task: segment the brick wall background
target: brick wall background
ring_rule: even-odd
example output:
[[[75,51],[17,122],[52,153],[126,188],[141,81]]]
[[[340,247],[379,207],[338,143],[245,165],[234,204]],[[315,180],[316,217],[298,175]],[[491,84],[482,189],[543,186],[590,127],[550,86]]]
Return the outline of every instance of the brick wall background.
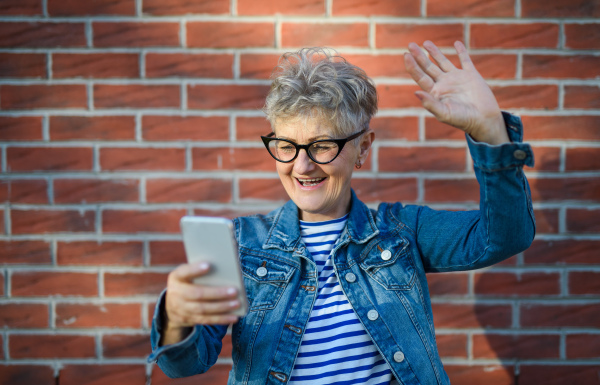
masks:
[[[535,148],[536,166],[526,171],[531,184],[538,226],[537,238],[529,250],[485,271],[429,275],[440,351],[454,384],[600,384],[600,25],[600,0],[280,0],[1,0],[0,9],[0,313],[0,383],[21,384],[224,384],[232,360],[227,346],[218,365],[203,377],[169,381],[158,368],[144,364],[149,350],[149,324],[156,296],[166,284],[167,273],[184,259],[177,220],[184,214],[236,215],[270,211],[286,199],[274,170],[274,164],[257,137],[270,131],[259,110],[269,85],[268,76],[280,53],[304,46],[324,45],[333,47],[373,77],[380,93],[380,112],[372,124],[378,135],[368,164],[355,174],[354,188],[366,203],[395,200],[447,209],[475,208],[479,196],[462,134],[437,122],[421,109],[401,59],[409,41],[431,39],[451,54],[453,40],[465,41],[480,72],[488,79],[503,108],[523,116],[526,138]]]

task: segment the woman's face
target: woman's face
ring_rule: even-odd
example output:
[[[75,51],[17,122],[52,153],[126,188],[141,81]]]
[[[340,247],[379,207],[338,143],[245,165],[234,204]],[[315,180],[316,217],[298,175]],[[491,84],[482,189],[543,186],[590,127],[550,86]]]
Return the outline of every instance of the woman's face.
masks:
[[[359,158],[364,163],[374,135],[371,131],[360,136],[360,146],[355,146],[351,141],[345,144],[342,151],[334,161],[327,164],[317,164],[310,159],[305,150],[300,150],[296,159],[289,163],[276,162],[277,170],[281,181],[287,193],[300,210],[300,219],[308,221],[321,221],[338,218],[346,214],[349,210],[351,195],[351,189],[350,182],[354,166]],[[313,141],[323,139],[341,139],[334,135],[329,123],[321,119],[308,117],[297,117],[278,121],[274,128],[277,138],[287,139],[299,144],[306,144]]]

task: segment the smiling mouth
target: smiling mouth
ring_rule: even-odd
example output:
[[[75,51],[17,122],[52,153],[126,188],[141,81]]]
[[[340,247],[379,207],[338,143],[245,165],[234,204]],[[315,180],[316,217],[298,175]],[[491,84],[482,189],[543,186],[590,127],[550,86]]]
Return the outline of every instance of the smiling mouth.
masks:
[[[304,179],[296,178],[301,185],[306,187],[310,187],[315,186],[322,182],[326,178],[316,178]]]

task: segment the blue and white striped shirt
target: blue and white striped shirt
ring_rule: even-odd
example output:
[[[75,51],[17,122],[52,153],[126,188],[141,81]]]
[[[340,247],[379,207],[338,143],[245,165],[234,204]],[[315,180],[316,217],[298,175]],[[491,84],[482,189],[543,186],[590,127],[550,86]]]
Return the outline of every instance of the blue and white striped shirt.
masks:
[[[317,265],[319,272],[319,282],[318,295],[311,313],[289,383],[291,385],[324,385],[328,384],[345,385],[357,384],[374,385],[390,385],[397,384],[387,364],[380,354],[354,312],[339,284],[330,255],[332,249],[342,232],[348,219],[347,215],[339,219],[321,222],[310,222],[300,221],[302,238]]]

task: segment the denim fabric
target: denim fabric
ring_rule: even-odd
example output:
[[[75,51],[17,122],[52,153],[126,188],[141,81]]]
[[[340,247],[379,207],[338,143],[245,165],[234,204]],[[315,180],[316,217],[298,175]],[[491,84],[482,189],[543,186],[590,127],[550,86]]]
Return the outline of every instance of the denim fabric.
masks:
[[[511,143],[495,146],[475,142],[467,136],[468,145],[474,161],[475,174],[480,185],[480,210],[456,212],[435,210],[421,206],[383,203],[376,209],[370,209],[352,193],[351,209],[346,228],[332,251],[335,270],[343,290],[361,322],[401,384],[449,384],[449,379],[443,368],[436,345],[431,304],[425,273],[470,270],[492,265],[526,249],[534,239],[535,225],[528,184],[522,170],[523,165],[533,166],[533,156],[530,146],[522,143],[522,127],[519,118],[503,113]],[[249,313],[232,327],[233,369],[230,374],[229,384],[285,384],[289,378],[316,295],[317,281],[317,268],[301,239],[297,207],[291,201],[269,214],[234,219],[243,273],[250,306]],[[161,310],[164,294],[156,309],[151,337],[153,350],[149,360],[156,362],[169,377],[181,377],[205,372],[216,362],[227,327],[197,325],[184,341],[174,345],[157,347],[162,326]],[[256,274],[260,265],[267,268],[267,275]],[[391,251],[391,258],[381,258],[384,250]]]

